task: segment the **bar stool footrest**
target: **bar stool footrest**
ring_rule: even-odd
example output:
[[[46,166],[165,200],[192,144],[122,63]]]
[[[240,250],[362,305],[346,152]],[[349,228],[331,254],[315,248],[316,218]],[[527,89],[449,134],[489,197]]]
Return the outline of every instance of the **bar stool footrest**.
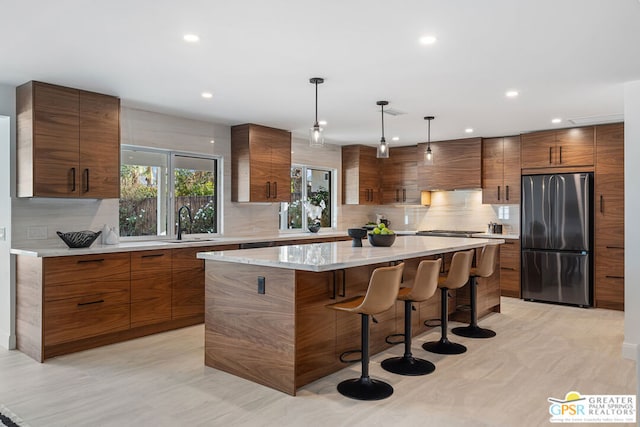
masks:
[[[411,357],[395,357],[384,360],[381,364],[381,367],[387,371],[400,375],[413,376],[427,375],[435,371],[435,366],[432,362],[422,359]]]
[[[339,357],[340,362],[345,363],[353,363],[360,362],[362,361],[362,357],[355,359],[346,360],[345,358],[353,354],[357,353],[362,354],[362,350],[358,349],[359,350],[354,350],[346,351],[340,354]]]
[[[360,378],[345,380],[338,384],[337,388],[340,394],[353,399],[360,400],[379,400],[384,399],[392,395],[394,390],[392,386],[385,382],[367,377],[360,377]]]
[[[397,334],[392,334],[385,337],[385,342],[389,344],[394,345],[404,343],[405,334],[401,333]],[[389,339],[393,338],[397,338],[398,337],[402,337],[402,339],[398,341],[392,341]]]
[[[495,337],[497,333],[492,330],[483,328],[476,326],[468,326],[464,327],[457,327],[452,329],[451,332],[456,335],[471,338],[488,338]]]

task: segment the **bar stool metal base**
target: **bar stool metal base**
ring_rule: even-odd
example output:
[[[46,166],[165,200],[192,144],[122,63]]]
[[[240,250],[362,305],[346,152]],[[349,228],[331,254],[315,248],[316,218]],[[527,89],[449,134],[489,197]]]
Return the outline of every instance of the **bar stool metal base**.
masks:
[[[353,399],[370,401],[371,400],[379,400],[387,398],[393,394],[393,387],[385,382],[367,377],[360,377],[360,378],[345,380],[338,384],[337,388],[340,394]]]
[[[384,360],[381,364],[381,367],[387,371],[400,375],[415,376],[426,375],[435,371],[435,365],[427,360],[411,357],[395,357]]]
[[[465,327],[459,327],[453,328],[451,332],[456,335],[471,338],[488,338],[495,337],[497,333],[492,330],[479,327],[477,319],[477,281],[475,276],[470,276],[470,324]]]
[[[471,325],[464,327],[457,327],[452,329],[452,333],[456,334],[456,335],[465,337],[474,338],[488,338],[495,337],[497,333],[492,330],[483,328],[476,326]]]
[[[461,354],[467,351],[467,348],[463,345],[449,341],[449,340],[445,338],[438,341],[427,342],[422,345],[422,348],[427,351],[439,354]]]

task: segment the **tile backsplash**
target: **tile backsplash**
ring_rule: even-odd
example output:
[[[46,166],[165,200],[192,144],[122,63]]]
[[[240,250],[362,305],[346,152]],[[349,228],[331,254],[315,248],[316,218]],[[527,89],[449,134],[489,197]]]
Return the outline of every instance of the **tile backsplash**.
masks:
[[[519,205],[482,205],[482,190],[460,190],[456,191],[442,191],[432,192],[431,206],[341,206],[341,220],[342,228],[359,226],[369,221],[375,221],[377,214],[383,214],[390,220],[391,228],[395,230],[420,230],[441,229],[479,231],[486,232],[488,222],[495,222],[503,224],[503,233],[519,233]]]

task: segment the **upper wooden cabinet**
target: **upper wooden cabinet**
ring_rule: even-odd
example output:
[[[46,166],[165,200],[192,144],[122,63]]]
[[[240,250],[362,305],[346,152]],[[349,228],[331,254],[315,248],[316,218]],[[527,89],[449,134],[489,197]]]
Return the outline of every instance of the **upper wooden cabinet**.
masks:
[[[552,168],[586,166],[592,166],[594,162],[594,127],[589,127],[542,131],[521,135],[521,165],[522,169],[533,168]]]
[[[595,130],[596,136],[596,159],[594,183],[595,203],[595,236],[594,240],[595,252],[595,307],[623,310],[624,304],[624,201],[624,123],[597,126]]]
[[[376,148],[360,145],[342,146],[342,198],[343,204],[361,204],[376,205],[381,204],[380,185],[380,175],[379,177],[380,163],[376,156]]]
[[[416,204],[420,202],[420,192],[417,183],[417,167],[418,163],[417,150],[417,146],[401,147],[391,148],[387,159],[380,159],[380,166],[382,173],[381,177],[382,199],[382,204]]]
[[[290,202],[291,146],[291,133],[287,131],[254,124],[245,124],[231,127],[232,188],[232,202]]]
[[[418,186],[420,190],[448,190],[481,188],[482,184],[481,167],[481,138],[470,138],[457,140],[430,142],[434,160],[433,165],[425,165],[421,160],[418,167]],[[422,153],[426,148],[426,143],[418,144],[418,152]]]
[[[482,203],[487,204],[520,204],[520,182],[521,178],[520,159],[520,136],[511,136],[513,137],[490,138],[482,140]]]
[[[29,82],[17,88],[17,197],[119,198],[120,193],[120,127],[119,123],[120,101],[115,97],[38,82]]]

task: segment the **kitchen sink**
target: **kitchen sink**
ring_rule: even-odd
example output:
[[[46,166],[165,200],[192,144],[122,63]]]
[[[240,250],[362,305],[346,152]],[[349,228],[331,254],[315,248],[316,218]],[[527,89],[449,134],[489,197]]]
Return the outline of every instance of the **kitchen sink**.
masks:
[[[167,240],[163,240],[163,242],[170,243],[178,244],[182,243],[186,243],[207,242],[214,241],[217,239],[211,238],[188,238],[190,239],[185,239],[179,240],[175,239]]]

